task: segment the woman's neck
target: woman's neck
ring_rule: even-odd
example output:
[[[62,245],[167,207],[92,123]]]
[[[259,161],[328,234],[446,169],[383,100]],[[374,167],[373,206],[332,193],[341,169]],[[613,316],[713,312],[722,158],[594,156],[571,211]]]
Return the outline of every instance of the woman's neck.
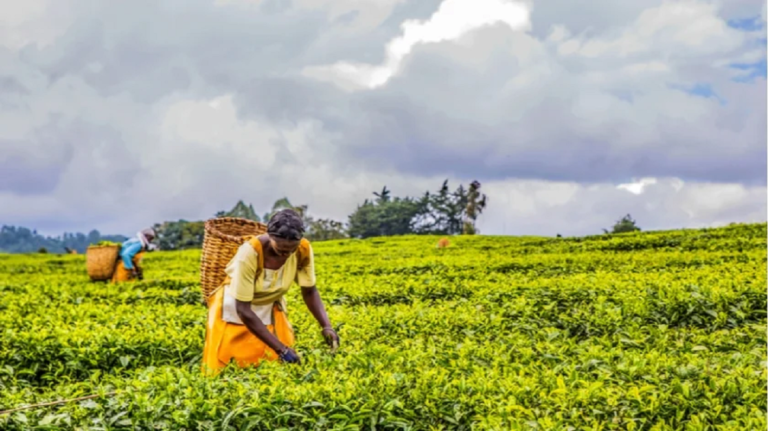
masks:
[[[261,239],[262,245],[262,249],[264,253],[264,257],[272,261],[283,261],[286,259],[281,258],[273,249],[271,246],[271,243],[268,236],[263,236],[259,239]]]

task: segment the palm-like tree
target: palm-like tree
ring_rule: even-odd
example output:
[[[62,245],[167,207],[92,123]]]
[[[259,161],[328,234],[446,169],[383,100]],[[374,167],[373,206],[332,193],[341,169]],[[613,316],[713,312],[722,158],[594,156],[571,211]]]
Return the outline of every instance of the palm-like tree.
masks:
[[[481,184],[475,180],[470,185],[467,197],[467,203],[463,233],[469,235],[477,234],[477,230],[475,224],[477,218],[487,206],[487,197],[479,191]]]
[[[390,200],[390,191],[386,188],[388,187],[384,186],[381,192],[373,192],[373,193],[378,199],[378,203],[382,203],[389,202]]]

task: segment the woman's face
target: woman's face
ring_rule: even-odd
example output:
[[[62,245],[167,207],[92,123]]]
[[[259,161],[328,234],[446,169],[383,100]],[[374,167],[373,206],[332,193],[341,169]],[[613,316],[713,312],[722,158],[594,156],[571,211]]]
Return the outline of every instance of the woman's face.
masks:
[[[300,241],[298,240],[291,240],[270,236],[270,245],[274,252],[280,257],[285,257],[289,256],[295,252],[298,248]]]

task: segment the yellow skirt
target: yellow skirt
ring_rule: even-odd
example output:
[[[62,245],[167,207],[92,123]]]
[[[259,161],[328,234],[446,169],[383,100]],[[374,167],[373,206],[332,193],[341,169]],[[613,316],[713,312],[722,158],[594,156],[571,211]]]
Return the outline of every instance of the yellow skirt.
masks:
[[[204,349],[202,371],[207,374],[216,374],[233,359],[239,367],[256,366],[263,360],[268,360],[272,361],[278,359],[276,352],[248,330],[245,325],[228,323],[222,319],[222,313],[224,289],[220,288],[209,300],[209,307]],[[272,333],[285,345],[291,348],[294,344],[294,333],[286,314],[276,303],[273,307],[274,325],[267,325],[267,329]]]
[[[124,262],[120,258],[116,264],[115,270],[112,277],[112,283],[115,283],[131,281],[133,278],[132,272],[125,268]],[[140,267],[141,260],[145,252],[138,252],[132,260],[134,267],[139,271],[141,271],[141,265]]]

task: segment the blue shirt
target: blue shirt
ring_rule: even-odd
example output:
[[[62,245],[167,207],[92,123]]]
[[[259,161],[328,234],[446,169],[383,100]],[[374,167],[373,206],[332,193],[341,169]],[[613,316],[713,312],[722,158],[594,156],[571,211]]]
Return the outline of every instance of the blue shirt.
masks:
[[[120,256],[123,262],[124,267],[128,270],[134,270],[133,259],[136,254],[140,252],[143,246],[141,242],[138,238],[131,238],[123,243],[120,252]]]

